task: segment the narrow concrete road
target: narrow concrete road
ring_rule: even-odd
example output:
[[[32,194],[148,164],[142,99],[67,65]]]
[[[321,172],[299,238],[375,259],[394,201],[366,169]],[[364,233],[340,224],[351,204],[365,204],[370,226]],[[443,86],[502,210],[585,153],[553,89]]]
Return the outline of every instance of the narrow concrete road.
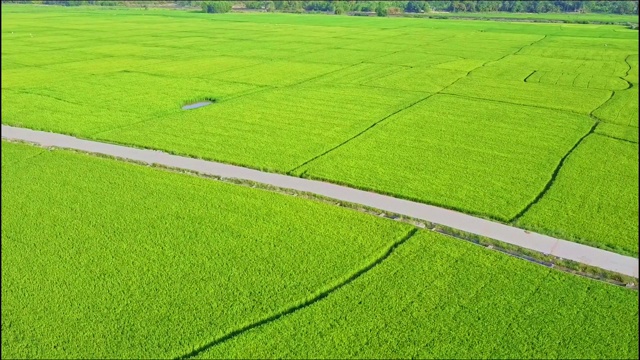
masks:
[[[531,232],[526,232],[521,229],[442,208],[328,183],[250,169],[237,166],[173,155],[158,151],[140,149],[79,139],[70,136],[1,125],[2,138],[25,141],[44,146],[52,146],[108,155],[116,157],[189,170],[220,177],[243,179],[274,186],[312,193],[343,201],[359,204],[427,221],[533,250],[638,278],[638,259],[591,247]]]

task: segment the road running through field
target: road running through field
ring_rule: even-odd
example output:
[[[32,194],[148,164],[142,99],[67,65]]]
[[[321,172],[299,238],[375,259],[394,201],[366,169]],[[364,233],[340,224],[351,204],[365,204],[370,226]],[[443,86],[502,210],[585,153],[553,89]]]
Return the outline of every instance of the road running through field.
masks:
[[[220,177],[247,180],[282,188],[311,193],[338,200],[366,206],[426,221],[511,244],[524,248],[631,276],[638,278],[638,259],[596,248],[536,233],[451,210],[329,183],[262,171],[215,162],[174,155],[159,151],[141,149],[124,146],[79,139],[71,136],[2,125],[1,131],[3,139],[25,141],[46,147],[50,146],[112,156],[120,158],[187,170]]]

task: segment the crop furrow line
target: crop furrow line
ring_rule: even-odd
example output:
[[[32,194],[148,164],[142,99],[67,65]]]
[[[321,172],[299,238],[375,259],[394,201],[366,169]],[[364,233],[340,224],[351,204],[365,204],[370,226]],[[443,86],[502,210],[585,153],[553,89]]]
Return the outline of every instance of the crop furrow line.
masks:
[[[21,89],[15,90],[8,89],[8,90],[17,92],[19,93],[33,95],[46,97],[59,101],[74,105],[81,106],[83,105],[73,102],[51,95],[46,94],[42,94]]]
[[[224,101],[227,101],[251,95],[259,93],[264,91],[276,89],[276,87],[274,87],[266,85],[267,86],[258,86],[258,88],[254,91],[249,90],[249,91],[230,96],[230,97],[225,98]]]
[[[433,96],[441,93],[462,79],[467,77],[475,70],[486,65],[489,62],[487,62],[469,71],[463,76],[462,76],[440,90],[434,93],[428,95],[412,103],[407,106],[392,113],[379,120],[360,132],[354,136],[348,139],[328,150],[310,159],[290,170],[285,173],[288,175],[293,175],[293,172],[302,167],[333,151],[339,148],[362,135],[390,117],[415,105]],[[504,55],[506,56],[510,54]]]
[[[156,114],[154,116],[135,122],[106,130],[102,130],[88,135],[88,138],[94,138],[95,136],[104,134],[110,132],[120,130],[141,124],[147,122],[155,120],[160,121],[164,120],[164,116],[169,115],[174,112],[172,110],[168,110],[164,112]],[[246,96],[273,89],[273,87],[267,86],[257,86],[257,90],[238,94],[224,99],[224,101],[228,101]]]
[[[607,137],[616,140],[626,142],[638,145],[638,142],[633,141],[631,140],[620,138],[606,134],[602,133],[595,133],[595,135]]]
[[[33,155],[10,162],[4,162],[3,165],[5,166],[9,166],[22,163],[37,157],[47,152],[47,149],[46,148],[41,151]]]
[[[538,105],[526,104],[519,103],[502,100],[490,99],[473,96],[446,92],[442,94],[453,96],[464,98],[500,103],[515,105],[526,107],[538,108],[543,109],[550,110],[583,116],[592,115],[590,114],[581,113],[570,110],[550,107]],[[593,110],[594,112],[597,108]]]
[[[526,77],[525,77],[523,81],[526,83],[528,78],[535,74],[537,71],[538,70],[534,70],[533,72]]]
[[[317,76],[303,80],[299,82],[286,86],[284,87],[293,87],[307,82],[312,81],[330,74],[343,70],[353,67],[360,64],[364,62],[365,61],[360,61],[362,62],[355,63],[326,73],[321,74]]]
[[[285,173],[289,175],[293,175],[293,172],[302,167],[335,150],[339,148],[362,135],[387,119],[429,98],[438,93],[433,93],[422,98],[400,109],[395,111],[379,120],[375,122],[365,129],[350,138],[318,155],[310,159],[290,170]]]
[[[604,120],[602,120],[593,113],[596,111],[613,99],[613,96],[614,98],[616,92],[615,91],[611,91],[610,97],[604,102],[597,107],[592,110],[589,114],[589,116],[599,122]]]
[[[580,138],[568,152],[563,156],[554,170],[552,174],[550,179],[540,193],[528,204],[519,212],[511,219],[507,222],[513,224],[521,217],[535,204],[546,194],[551,187],[569,155],[574,151],[585,138],[594,133],[594,132],[600,121],[596,121],[592,126],[588,132]]]
[[[137,70],[122,70],[118,72],[138,73],[148,75],[159,77],[166,78],[176,79],[176,76],[157,73],[144,71],[139,71],[142,70],[146,70],[153,71],[153,66],[160,64],[165,64],[168,62],[161,62],[163,63],[150,64],[140,68]],[[250,65],[242,66],[230,68],[225,70],[219,71],[212,74],[214,77],[220,74],[236,70],[244,69],[254,67],[261,64],[252,64]],[[210,80],[212,79],[203,78],[205,80]],[[260,61],[265,59],[259,58]],[[198,78],[202,78],[200,77],[196,76]],[[223,79],[219,81],[224,81]],[[250,84],[255,85],[256,84]]]
[[[159,114],[157,114],[153,116],[152,117],[121,126],[109,129],[99,131],[88,135],[87,138],[90,139],[95,138],[96,136],[104,134],[110,132],[120,130],[137,125],[138,125],[145,122],[153,120],[157,120],[162,121],[163,117]]]
[[[633,84],[625,78],[621,77],[617,77],[620,79],[626,82],[627,84],[627,88],[622,90],[622,91],[630,89],[633,87]]]
[[[632,67],[630,63],[628,61],[629,57],[631,57],[631,55],[627,55],[629,56],[625,57],[625,60],[624,60],[628,67],[628,68],[625,74],[625,77],[629,75],[629,73],[632,69]]]
[[[542,38],[535,41],[529,44],[522,47],[513,54],[516,55],[525,48],[531,46],[532,46],[541,41],[545,39],[546,39],[547,35],[545,34]]]
[[[363,63],[374,59],[379,58],[386,56],[395,54],[404,51],[404,48],[403,50],[399,50],[388,53],[384,53],[383,55],[375,56],[362,61],[361,63]]]
[[[175,359],[187,359],[200,354],[205,351],[221,343],[231,339],[257,327],[276,321],[283,317],[291,314],[303,308],[310,306],[332,294],[334,292],[351,283],[361,276],[386,260],[397,248],[405,243],[418,232],[418,228],[413,227],[407,234],[389,246],[383,254],[364,267],[356,271],[345,279],[302,302],[263,319],[239,328],[224,335],[184,355],[178,357]]]
[[[380,86],[365,84],[358,83],[356,85],[368,88],[376,89],[393,90],[397,91],[399,89],[388,87]],[[423,94],[428,93],[424,91],[410,90],[401,90],[404,92],[414,93],[419,94]],[[396,72],[393,73],[389,75],[392,75]]]

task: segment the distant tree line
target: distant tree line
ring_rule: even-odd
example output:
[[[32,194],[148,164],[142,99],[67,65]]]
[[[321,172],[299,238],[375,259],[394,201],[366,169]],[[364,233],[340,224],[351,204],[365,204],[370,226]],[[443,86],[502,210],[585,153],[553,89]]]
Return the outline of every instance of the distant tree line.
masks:
[[[204,1],[201,3],[201,7],[203,11],[203,12],[210,13],[225,13],[230,11],[232,7],[231,3],[227,1]]]
[[[459,12],[490,12],[494,11],[511,12],[546,13],[553,12],[586,12],[605,13],[634,14],[638,14],[638,1],[523,1],[519,0],[513,1],[467,1],[429,1],[431,7],[442,11]]]
[[[414,13],[434,11],[465,12],[521,12],[538,13],[561,12],[584,12],[630,14],[638,14],[638,1],[539,1],[521,0],[499,1],[465,0],[455,1],[386,1],[382,2],[372,1],[249,1],[243,2],[247,8],[255,9],[273,7],[274,10],[289,11],[297,11],[350,12],[354,11],[369,12],[380,11],[380,9],[398,9],[402,12]]]
[[[434,11],[461,12],[522,12],[535,13],[566,12],[632,14],[638,14],[638,1],[550,1],[510,0],[498,1],[484,0],[422,1],[362,1],[358,0],[340,1],[210,1],[184,0],[150,1],[110,1],[90,0],[86,1],[68,0],[2,0],[2,3],[35,3],[70,6],[81,5],[101,5],[105,6],[124,5],[149,5],[174,5],[180,7],[200,7],[206,12],[228,12],[235,5],[250,9],[257,9],[265,11],[300,12],[326,12],[340,14],[348,12],[375,12],[381,16],[397,13],[418,13]]]

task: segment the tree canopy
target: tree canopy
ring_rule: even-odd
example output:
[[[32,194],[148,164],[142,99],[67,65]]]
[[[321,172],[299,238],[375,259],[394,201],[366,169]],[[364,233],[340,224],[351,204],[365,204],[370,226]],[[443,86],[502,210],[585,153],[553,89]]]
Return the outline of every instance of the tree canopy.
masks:
[[[202,7],[204,12],[228,12],[233,4],[243,4],[246,9],[260,9],[268,11],[306,12],[329,12],[333,13],[356,12],[375,12],[379,15],[387,14],[387,9],[399,9],[407,13],[418,13],[431,11],[466,12],[517,12],[538,13],[561,12],[584,12],[626,14],[638,14],[638,1],[565,1],[543,0],[539,1],[525,0],[457,0],[431,1],[365,1],[359,0],[337,1],[294,1],[220,1],[175,0],[157,1],[102,1],[92,0],[84,1],[62,0],[2,0],[2,3],[37,3],[70,6],[87,4],[100,5],[130,5],[139,3],[151,5],[156,4],[174,4],[179,7],[190,6]]]

